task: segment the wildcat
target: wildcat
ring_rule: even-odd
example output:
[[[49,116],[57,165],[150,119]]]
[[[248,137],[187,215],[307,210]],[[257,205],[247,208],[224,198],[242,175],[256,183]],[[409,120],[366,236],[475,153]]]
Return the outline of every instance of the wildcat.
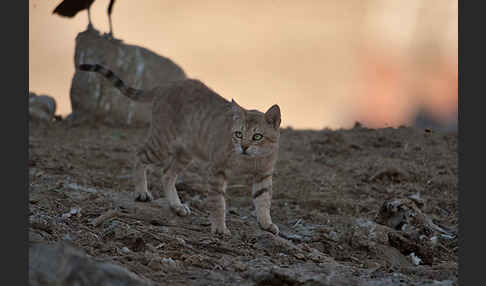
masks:
[[[171,210],[180,216],[190,215],[190,208],[181,202],[175,187],[176,178],[194,159],[204,163],[208,172],[208,190],[207,205],[210,211],[211,233],[231,234],[226,225],[225,212],[225,195],[227,183],[228,170],[235,168],[253,177],[252,196],[259,226],[263,229],[278,235],[279,229],[272,221],[270,213],[272,190],[272,177],[275,163],[278,155],[281,117],[279,105],[273,105],[265,113],[255,110],[247,110],[240,106],[233,100],[229,102],[198,80],[194,79],[179,80],[145,91],[128,87],[111,71],[100,65],[80,64],[79,70],[99,73],[109,80],[127,97],[136,101],[152,102],[152,119],[147,140],[136,152],[134,173],[136,201],[149,201],[153,198],[147,188],[146,168],[150,165],[155,165],[163,171],[162,180],[163,188]]]

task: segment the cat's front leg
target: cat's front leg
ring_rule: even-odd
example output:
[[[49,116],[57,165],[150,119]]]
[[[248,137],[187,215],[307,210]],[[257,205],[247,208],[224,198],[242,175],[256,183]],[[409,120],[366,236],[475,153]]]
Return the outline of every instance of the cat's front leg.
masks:
[[[210,213],[209,219],[211,224],[211,233],[219,234],[232,235],[226,225],[226,209],[225,196],[227,181],[225,174],[221,172],[209,176],[208,186],[209,185],[207,201],[207,205],[209,209]]]
[[[270,213],[272,194],[272,176],[273,175],[269,174],[264,176],[257,176],[252,186],[252,193],[253,203],[256,211],[257,219],[258,223],[261,228],[270,232],[276,235],[279,233],[279,228],[272,221]]]

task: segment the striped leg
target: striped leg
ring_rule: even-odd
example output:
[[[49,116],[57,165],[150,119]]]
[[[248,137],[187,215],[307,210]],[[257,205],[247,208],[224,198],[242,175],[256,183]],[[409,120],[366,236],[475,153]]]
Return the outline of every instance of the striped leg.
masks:
[[[261,228],[275,234],[279,234],[279,229],[276,225],[272,223],[270,212],[272,195],[272,174],[264,176],[258,176],[256,177],[252,187],[252,194],[253,202],[256,212],[258,222]]]
[[[135,155],[134,180],[135,186],[135,200],[144,202],[153,200],[153,196],[148,190],[147,185],[146,170],[149,165],[154,165],[159,164],[163,161],[160,153],[153,143],[153,137],[149,137],[149,139],[137,151]]]
[[[222,172],[220,172],[215,175],[211,175],[208,180],[209,188],[208,192],[207,205],[210,210],[210,214],[209,218],[211,225],[211,233],[230,235],[232,234],[228,229],[225,222],[226,218],[225,193],[226,192],[227,180],[225,174]]]

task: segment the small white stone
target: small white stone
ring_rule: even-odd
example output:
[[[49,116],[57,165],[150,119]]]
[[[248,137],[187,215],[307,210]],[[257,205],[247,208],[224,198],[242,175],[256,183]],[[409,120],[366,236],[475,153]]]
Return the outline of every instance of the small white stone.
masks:
[[[411,260],[411,262],[415,265],[420,265],[418,264],[422,263],[422,259],[420,259],[420,258],[416,256],[414,252],[412,252],[409,256]]]

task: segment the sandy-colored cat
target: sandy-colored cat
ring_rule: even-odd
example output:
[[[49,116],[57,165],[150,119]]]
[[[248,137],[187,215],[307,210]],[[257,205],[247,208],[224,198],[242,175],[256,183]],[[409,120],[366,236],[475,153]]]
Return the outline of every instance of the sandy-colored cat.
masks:
[[[211,233],[230,234],[225,221],[225,197],[228,169],[237,168],[245,173],[253,175],[252,196],[259,225],[263,229],[278,235],[279,229],[272,221],[270,214],[272,191],[272,176],[279,149],[281,115],[278,105],[273,105],[265,113],[255,110],[247,110],[239,106],[235,101],[229,102],[198,80],[188,79],[172,82],[148,91],[143,91],[128,87],[111,71],[99,65],[81,64],[79,70],[98,72],[111,81],[125,95],[135,101],[152,101],[152,121],[148,137],[144,144],[137,152],[134,174],[135,184],[136,200],[148,201],[153,198],[147,188],[146,169],[148,165],[155,165],[163,170],[162,181],[165,194],[171,208],[177,214],[183,217],[191,213],[187,205],[182,204],[175,187],[177,176],[194,160],[198,160],[207,166],[209,187],[207,204],[210,210]]]

